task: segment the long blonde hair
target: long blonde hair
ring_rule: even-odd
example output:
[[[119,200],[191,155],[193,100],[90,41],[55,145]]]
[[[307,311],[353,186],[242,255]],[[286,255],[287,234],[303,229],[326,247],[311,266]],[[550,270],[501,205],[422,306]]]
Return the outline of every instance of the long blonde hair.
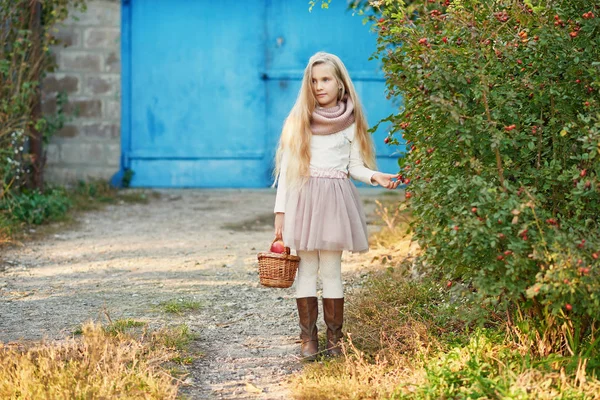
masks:
[[[354,105],[354,113],[356,129],[355,138],[359,144],[361,155],[367,167],[375,170],[375,153],[371,136],[368,132],[368,125],[361,104],[347,70],[342,61],[335,55],[324,52],[318,52],[311,57],[305,69],[301,87],[296,101],[284,123],[276,155],[274,175],[277,180],[281,173],[283,153],[288,151],[288,162],[286,172],[286,182],[290,187],[299,186],[305,183],[309,176],[311,130],[310,123],[313,112],[318,103],[312,89],[312,69],[314,65],[323,64],[330,65],[334,72],[334,76],[341,88],[338,101],[347,93]]]

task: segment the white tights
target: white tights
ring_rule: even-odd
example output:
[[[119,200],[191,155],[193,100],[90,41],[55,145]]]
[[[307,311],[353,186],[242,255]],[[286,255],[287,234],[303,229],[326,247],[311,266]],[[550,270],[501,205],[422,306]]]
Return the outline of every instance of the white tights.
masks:
[[[335,251],[315,250],[313,251],[298,251],[297,254],[301,259],[299,264],[298,273],[296,281],[296,298],[311,297],[317,297],[317,276],[319,269],[323,286],[323,298],[344,298],[341,274],[341,261],[342,251]]]

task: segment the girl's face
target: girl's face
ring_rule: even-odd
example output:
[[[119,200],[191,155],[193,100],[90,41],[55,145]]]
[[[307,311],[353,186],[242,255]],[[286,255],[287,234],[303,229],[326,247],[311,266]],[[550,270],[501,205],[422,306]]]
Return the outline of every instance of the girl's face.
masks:
[[[340,89],[337,79],[335,78],[333,69],[330,65],[321,63],[313,66],[312,69],[312,91],[319,105],[324,108],[329,108],[337,105],[338,96]]]

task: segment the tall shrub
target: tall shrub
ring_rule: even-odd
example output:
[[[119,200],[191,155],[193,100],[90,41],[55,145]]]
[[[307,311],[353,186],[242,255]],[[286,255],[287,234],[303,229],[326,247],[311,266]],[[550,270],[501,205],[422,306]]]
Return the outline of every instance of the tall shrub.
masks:
[[[435,272],[456,283],[454,290],[471,293],[485,305],[508,312],[509,320],[520,324],[520,333],[530,321],[538,338],[535,346],[540,355],[552,352],[574,353],[579,339],[591,338],[600,314],[600,116],[600,8],[594,0],[497,0],[413,1],[409,6],[401,1],[370,1],[376,9],[373,17],[379,36],[377,57],[382,61],[390,96],[403,96],[402,111],[388,118],[392,122],[391,145],[405,139],[409,151],[399,163],[414,216],[415,235],[424,251],[423,259]]]
[[[39,100],[39,86],[44,74],[53,68],[54,63],[49,47],[57,42],[52,33],[58,23],[66,18],[70,7],[83,10],[85,0],[0,0],[0,200],[8,193],[24,185],[31,170],[32,158],[29,154],[28,139],[33,129],[41,134],[46,138],[60,127],[61,116],[33,116],[33,109]],[[65,100],[61,98],[58,105],[63,104]]]

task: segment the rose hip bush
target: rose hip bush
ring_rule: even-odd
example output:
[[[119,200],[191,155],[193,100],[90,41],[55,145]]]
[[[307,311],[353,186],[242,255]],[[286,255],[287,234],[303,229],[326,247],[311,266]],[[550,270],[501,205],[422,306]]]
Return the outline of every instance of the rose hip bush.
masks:
[[[509,312],[512,321],[534,321],[537,329],[557,333],[544,335],[545,345],[540,347],[540,353],[577,351],[572,346],[574,334],[585,339],[596,329],[600,310],[600,76],[600,5],[590,0],[522,1],[462,1],[419,1],[406,5],[400,1],[371,2],[377,9],[372,18],[379,33],[378,57],[383,62],[389,96],[403,96],[401,113],[388,117],[393,127],[387,142],[395,144],[406,141],[407,155],[399,162],[413,211],[415,234],[424,251],[423,260],[445,279],[462,283],[450,290],[467,291],[489,307]]]

